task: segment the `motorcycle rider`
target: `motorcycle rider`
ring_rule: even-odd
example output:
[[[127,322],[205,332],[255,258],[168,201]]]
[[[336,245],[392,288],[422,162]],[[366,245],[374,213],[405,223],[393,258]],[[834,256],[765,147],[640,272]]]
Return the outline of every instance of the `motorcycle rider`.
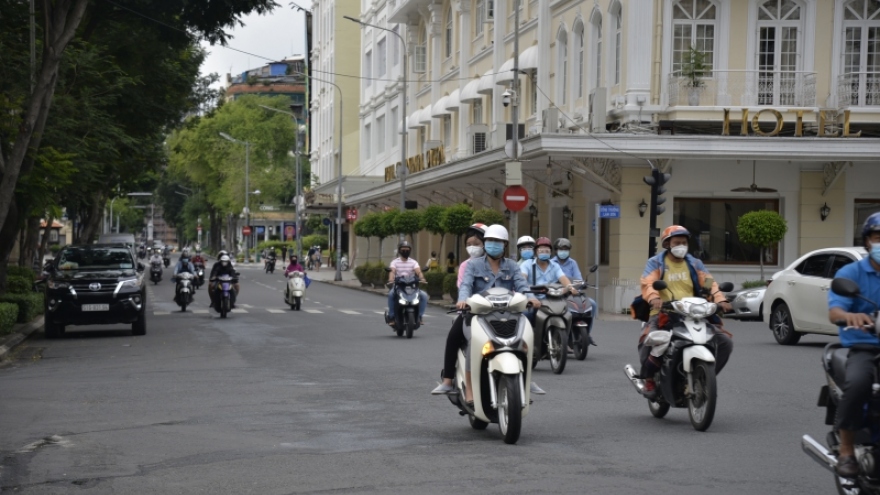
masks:
[[[576,261],[570,257],[570,252],[572,245],[570,241],[566,238],[558,238],[554,243],[554,247],[556,251],[556,255],[551,260],[558,263],[564,274],[571,280],[584,280],[582,274]],[[596,301],[592,298],[589,298],[591,304],[593,317],[594,321],[598,319],[598,310]]]
[[[870,399],[874,377],[874,359],[880,352],[880,339],[872,332],[862,330],[874,326],[870,314],[874,309],[872,304],[860,298],[849,298],[829,291],[829,320],[833,323],[844,320],[847,324],[838,328],[842,346],[850,349],[846,363],[843,393],[836,411],[835,426],[839,434],[839,454],[836,472],[840,477],[853,478],[859,474],[859,465],[854,455],[854,439],[856,431],[861,428],[864,414],[863,405]],[[851,263],[840,269],[835,276],[849,279],[857,283],[863,296],[874,301],[880,301],[880,211],[869,216],[863,224],[862,241],[870,256],[857,262]]]
[[[195,249],[195,255],[191,258],[191,262],[192,262],[194,266],[200,264],[203,266],[205,265],[205,260],[201,255],[201,250],[198,246]]]
[[[486,226],[481,223],[475,223],[469,227],[465,234],[466,242],[466,249],[470,257],[461,263],[458,270],[457,287],[461,286],[466,267],[471,258],[480,258],[485,254],[483,242],[483,238]]]
[[[195,274],[194,264],[190,261],[189,257],[189,253],[187,249],[184,249],[178,262],[175,266],[172,277],[172,281],[176,281],[176,277],[179,273],[183,272],[187,272],[191,274]]]
[[[515,260],[502,257],[509,242],[509,234],[504,226],[495,224],[485,228],[484,239],[485,256],[473,259],[467,266],[459,292],[456,308],[463,311],[467,306],[467,299],[473,294],[478,294],[491,287],[500,287],[522,293],[528,290],[529,288]],[[448,335],[444,356],[444,367],[442,371],[442,383],[432,390],[431,394],[436,395],[454,393],[453,380],[455,373],[457,351],[466,340],[463,331],[465,324],[461,313],[455,319]],[[467,385],[466,399],[469,403],[473,401],[472,388],[470,382],[470,372],[466,372]],[[530,296],[529,301],[535,309],[541,306],[540,301]],[[542,393],[544,392],[531,383],[533,392]]]
[[[265,250],[265,254],[264,269],[271,263],[275,262],[277,258],[277,252],[274,246]]]
[[[304,273],[305,271],[302,265],[299,264],[298,257],[296,254],[291,254],[289,258],[289,264],[286,268],[284,273],[286,278],[288,274],[298,271]],[[289,288],[287,286],[285,289],[285,301],[288,296],[288,292]]]
[[[216,263],[212,267],[209,279],[210,284],[209,291],[211,302],[211,308],[216,308],[217,305],[219,282],[217,278],[222,275],[228,275],[232,277],[236,277],[236,273],[234,267],[228,254],[223,254]],[[235,307],[236,297],[240,290],[240,286],[237,281],[234,285],[234,291],[232,291],[231,308]]]
[[[388,283],[391,287],[388,296],[388,314],[387,323],[394,328],[395,323],[394,320],[395,316],[394,312],[396,303],[394,283],[396,276],[405,277],[415,274],[421,282],[426,282],[418,262],[410,257],[412,246],[408,241],[401,241],[398,246],[398,251],[399,257],[391,261],[389,265],[390,270]],[[420,324],[427,306],[428,296],[424,291],[419,290],[419,312],[418,316]]]
[[[659,370],[660,363],[658,358],[649,355],[651,348],[642,344],[648,333],[666,325],[660,321],[662,303],[686,297],[705,297],[702,293],[703,288],[708,289],[710,294],[707,298],[712,300],[726,312],[732,311],[730,305],[701,260],[688,254],[689,231],[682,226],[673,225],[664,229],[661,238],[661,252],[655,256],[648,259],[640,281],[642,298],[651,305],[650,317],[639,339],[639,350],[641,366],[640,376],[646,381],[644,389],[646,397],[651,398],[656,395],[654,376]],[[715,347],[715,372],[717,376],[724,367],[733,349],[733,343],[728,332],[721,327],[719,318],[715,317],[709,321],[717,326],[713,341]],[[652,287],[653,281],[662,280],[668,283],[668,288],[660,293]]]
[[[161,266],[163,263],[163,259],[161,255],[161,249],[157,248],[153,250],[153,253],[150,259],[150,264],[157,263]]]
[[[537,254],[537,259],[526,260],[520,267],[523,276],[529,285],[541,285],[559,283],[565,286],[573,295],[578,293],[567,276],[563,272],[561,267],[555,262],[551,260],[552,252],[552,244],[549,238],[545,237],[539,237],[535,243],[535,250]],[[526,312],[526,316],[534,328],[536,311],[533,307],[533,310]],[[543,294],[536,294],[537,299],[543,299],[547,296]]]
[[[519,259],[517,262],[520,267],[526,261],[534,258],[535,239],[530,236],[521,236],[517,242],[517,246],[519,253]]]

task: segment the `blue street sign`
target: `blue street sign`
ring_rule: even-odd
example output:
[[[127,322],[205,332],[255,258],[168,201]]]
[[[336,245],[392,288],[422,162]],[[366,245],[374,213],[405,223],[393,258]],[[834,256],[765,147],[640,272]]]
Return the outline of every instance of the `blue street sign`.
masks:
[[[620,205],[600,205],[599,214],[599,218],[620,218]]]
[[[322,224],[326,226],[330,226],[332,223],[331,219],[327,217],[326,217],[322,219]]]

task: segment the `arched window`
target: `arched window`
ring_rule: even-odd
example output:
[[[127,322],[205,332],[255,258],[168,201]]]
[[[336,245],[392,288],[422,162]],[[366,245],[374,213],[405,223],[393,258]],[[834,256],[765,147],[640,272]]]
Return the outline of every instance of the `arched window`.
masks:
[[[796,71],[800,68],[801,41],[799,34],[802,30],[803,9],[799,3],[793,0],[765,0],[758,5],[758,51],[757,55],[758,81],[758,105],[795,105],[797,79]]]
[[[557,39],[557,69],[556,73],[557,83],[557,90],[556,99],[558,103],[563,105],[567,103],[567,97],[568,89],[567,85],[568,73],[568,51],[567,34],[564,29],[560,29]]]
[[[615,27],[614,42],[614,84],[620,84],[621,53],[622,35],[622,6],[617,2],[616,9],[613,14]]]
[[[593,56],[593,63],[591,69],[592,80],[595,87],[602,87],[601,79],[602,57],[602,18],[600,13],[596,12],[591,19],[591,52]]]
[[[576,98],[583,98],[584,94],[584,63],[585,59],[584,46],[584,39],[585,33],[583,22],[578,22],[573,29],[575,58],[573,65],[573,88],[576,93]]]
[[[714,58],[716,23],[718,12],[718,7],[708,0],[678,0],[673,6],[673,39],[672,72],[681,72],[683,64],[687,61],[690,48],[693,47],[704,54],[704,62],[711,71],[714,65]]]
[[[453,19],[451,6],[446,9],[446,18],[445,41],[445,54],[447,58],[451,57],[453,52]]]
[[[842,104],[855,105],[880,105],[880,0],[851,0],[844,5],[843,60],[842,74],[846,81],[844,94]]]
[[[476,0],[473,11],[474,13],[474,38],[480,37],[483,33],[484,29],[485,15],[485,7],[484,0]]]

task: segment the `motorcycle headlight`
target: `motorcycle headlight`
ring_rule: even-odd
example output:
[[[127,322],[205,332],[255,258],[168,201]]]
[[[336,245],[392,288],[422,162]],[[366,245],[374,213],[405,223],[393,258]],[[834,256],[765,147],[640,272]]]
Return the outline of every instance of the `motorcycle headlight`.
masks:
[[[418,304],[419,302],[419,297],[417,296],[413,298],[413,304]]]
[[[402,305],[406,305],[407,303],[406,299],[400,298],[399,303]]]
[[[62,290],[67,289],[70,287],[68,283],[64,282],[55,281],[49,280],[47,283],[48,288],[51,289],[60,289]]]

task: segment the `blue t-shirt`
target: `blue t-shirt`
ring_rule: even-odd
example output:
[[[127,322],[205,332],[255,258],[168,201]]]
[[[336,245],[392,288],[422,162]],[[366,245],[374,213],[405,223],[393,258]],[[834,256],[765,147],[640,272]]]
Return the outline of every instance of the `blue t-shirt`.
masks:
[[[866,298],[880,303],[880,274],[872,265],[869,256],[857,262],[851,263],[838,270],[835,277],[846,278],[854,281],[858,284],[861,294]],[[829,308],[840,308],[847,312],[871,314],[874,310],[873,305],[859,298],[849,298],[829,291],[828,298]],[[839,327],[840,343],[845,347],[850,347],[855,344],[867,344],[880,346],[880,340],[875,336],[860,329],[846,329]]]
[[[559,283],[559,278],[565,276],[560,265],[550,259],[546,270],[542,270],[536,259],[531,259],[522,264],[520,268],[524,275],[527,283],[530,285],[541,285]],[[546,297],[544,294],[533,294],[538,299],[542,299]],[[534,272],[535,277],[533,277],[533,267],[535,267]]]

